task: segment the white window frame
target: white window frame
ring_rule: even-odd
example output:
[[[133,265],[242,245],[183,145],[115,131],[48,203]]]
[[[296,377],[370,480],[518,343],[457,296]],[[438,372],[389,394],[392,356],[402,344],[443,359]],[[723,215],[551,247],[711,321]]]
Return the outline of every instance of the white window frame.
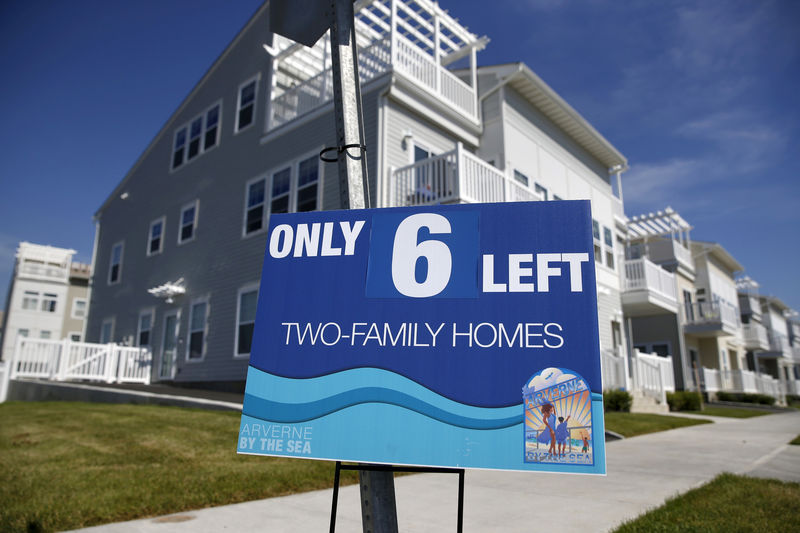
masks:
[[[137,318],[137,329],[135,343],[136,347],[142,347],[144,346],[149,347],[152,353],[153,347],[152,345],[153,341],[153,334],[155,322],[155,307],[149,307],[151,308],[142,309]],[[140,345],[140,338],[142,330],[141,325],[141,318],[146,315],[150,315],[149,343],[145,345]]]
[[[181,208],[179,217],[178,228],[178,237],[177,244],[182,245],[194,241],[196,237],[199,218],[199,199],[195,199],[194,201],[186,204]],[[185,212],[194,207],[194,217],[192,225],[193,227],[191,238],[182,239],[184,224],[183,220]]]
[[[321,210],[323,185],[323,169],[321,162],[318,158],[319,150],[306,153],[301,156],[294,159],[289,162],[275,167],[266,174],[267,179],[265,193],[265,201],[267,205],[266,217],[268,218],[272,213],[272,187],[275,174],[289,168],[290,172],[290,188],[288,194],[288,212],[293,213],[297,212],[299,169],[300,163],[316,157],[317,169],[317,178],[316,211]]]
[[[240,320],[241,302],[241,298],[243,294],[255,291],[257,294],[257,302],[258,300],[258,294],[260,290],[260,282],[252,282],[239,288],[235,304],[236,306],[236,315],[235,330],[233,352],[233,359],[244,359],[250,357],[250,352],[243,354],[238,354],[239,336],[239,330],[241,325]],[[252,339],[251,341],[251,349],[252,347]],[[253,322],[255,324],[255,317]]]
[[[38,311],[41,299],[41,293],[37,291],[25,290],[22,295],[22,299],[20,303],[20,308],[24,311]],[[26,307],[26,301],[32,301],[31,307]]]
[[[239,84],[237,92],[237,102],[235,116],[234,134],[237,134],[250,128],[256,124],[258,93],[260,82],[261,72]],[[242,109],[242,90],[252,83],[255,83],[253,100],[251,104],[252,106],[252,115],[251,122],[247,125],[243,127],[240,127],[240,113]]]
[[[147,237],[146,250],[146,254],[148,257],[162,253],[164,246],[164,241],[166,233],[166,216],[164,215],[152,221],[149,226]],[[151,250],[151,244],[153,240],[153,234],[152,236],[153,228],[161,222],[161,231],[158,250],[154,251]]]
[[[41,298],[41,311],[49,313],[55,313],[58,307],[58,294],[54,293],[50,293],[44,292]],[[52,310],[48,308],[48,302],[52,302]]]
[[[516,185],[524,187],[528,189],[530,188],[531,180],[528,175],[523,173],[517,169],[513,169],[512,174],[512,179]],[[523,181],[516,176],[521,176],[526,181]]]
[[[88,313],[88,302],[87,298],[74,298],[72,301],[71,311],[70,315],[72,319],[80,320],[84,320]],[[84,313],[82,316],[77,314],[77,306],[78,302],[83,302],[84,306]]]
[[[210,297],[208,295],[192,299],[189,305],[189,319],[187,325],[185,359],[187,363],[196,363],[204,361],[208,350],[208,335],[210,319]],[[192,329],[192,324],[194,317],[194,307],[200,303],[205,304],[205,318],[202,331],[203,333],[202,340],[202,350],[199,358],[190,358],[191,342],[191,336],[194,331],[201,331]]]
[[[108,285],[113,285],[121,283],[123,260],[124,262],[124,241],[119,241],[112,245],[111,252],[109,259],[108,277],[107,278]],[[120,256],[118,265],[117,280],[112,280],[112,276],[114,263],[113,264],[114,256],[114,250],[119,246],[120,248]]]
[[[104,344],[113,342],[115,325],[115,317],[108,317],[103,320],[101,324],[101,328],[100,332],[99,343]],[[104,341],[102,337],[103,337],[103,333],[106,324],[110,324],[109,333],[109,339]]]
[[[269,195],[271,191],[269,187],[271,180],[271,175],[262,175],[248,181],[245,185],[244,200],[244,208],[242,228],[242,237],[248,237],[265,232],[267,228],[269,204]],[[250,186],[260,181],[264,181],[264,198],[262,204],[262,225],[260,229],[247,233],[247,227],[248,213],[251,208],[248,204],[249,200]]]
[[[198,114],[176,128],[173,136],[170,154],[170,160],[169,164],[170,172],[174,172],[185,166],[207,152],[220,145],[223,113],[222,99],[218,99]],[[208,121],[208,114],[214,107],[218,107],[215,141],[214,145],[210,147],[206,147],[206,136],[209,130]],[[191,133],[191,125],[199,119],[201,121],[200,128],[198,153],[189,159],[189,146],[192,138]],[[182,153],[181,162],[178,166],[174,165],[176,151],[176,144],[178,136],[181,131],[185,131],[185,140],[181,149]]]

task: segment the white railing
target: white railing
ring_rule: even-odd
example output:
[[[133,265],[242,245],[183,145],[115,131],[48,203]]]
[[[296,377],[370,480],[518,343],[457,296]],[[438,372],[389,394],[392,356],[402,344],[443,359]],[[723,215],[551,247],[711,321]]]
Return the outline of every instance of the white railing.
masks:
[[[470,153],[465,151],[459,142],[456,149],[391,171],[390,206],[409,206],[459,202],[475,203],[543,200],[541,195],[516,183],[499,170]]]
[[[629,291],[638,290],[648,290],[656,293],[676,304],[677,304],[676,293],[676,284],[674,274],[667,271],[644,257],[638,259],[625,261],[625,290]]]
[[[721,323],[729,326],[734,329],[739,327],[740,323],[739,312],[736,307],[726,302],[720,301],[713,302],[696,302],[689,305],[684,305],[684,316],[686,324],[691,325]]]
[[[769,395],[775,398],[780,402],[782,401],[781,387],[778,379],[768,375],[748,370],[728,370],[710,369],[703,367],[704,383],[704,390],[708,392],[717,392],[721,391],[752,394],[756,393]]]
[[[666,402],[666,392],[674,392],[675,388],[674,381],[672,358],[659,356],[655,354],[641,353],[635,348],[632,363],[633,388],[663,403]]]
[[[743,332],[743,336],[746,348],[762,349],[769,346],[769,341],[767,331],[763,325],[756,323],[742,324]]]
[[[792,358],[791,348],[789,344],[787,336],[770,328],[768,331],[768,336],[769,352],[779,352],[788,358]]]
[[[20,337],[17,342],[16,349],[10,364],[10,378],[34,378],[60,380],[87,380],[124,383],[150,383],[152,355],[149,349],[145,348],[119,346],[115,344],[99,344],[76,342],[65,339],[61,341]]]
[[[627,390],[629,387],[624,356],[617,353],[611,350],[601,350],[601,362],[603,385],[603,390],[614,389],[623,389]]]
[[[674,239],[671,239],[673,243],[673,251],[675,256],[678,261],[683,263],[689,267],[694,271],[694,263],[691,251],[688,248],[678,241]]]
[[[20,266],[20,275],[25,275],[43,279],[50,279],[67,280],[69,276],[69,268],[56,266],[23,262]]]
[[[720,370],[710,369],[703,367],[703,372],[704,390],[708,392],[715,392],[719,391],[723,389],[722,384],[720,377]]]

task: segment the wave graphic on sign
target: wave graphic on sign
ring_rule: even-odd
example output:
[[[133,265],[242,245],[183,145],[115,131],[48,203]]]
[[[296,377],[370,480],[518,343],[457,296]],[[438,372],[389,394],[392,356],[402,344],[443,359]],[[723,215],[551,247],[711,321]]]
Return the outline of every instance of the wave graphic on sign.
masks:
[[[524,417],[522,405],[498,408],[489,408],[465,405],[442,396],[403,376],[387,370],[371,368],[356,368],[316,378],[301,379],[280,377],[249,367],[247,380],[248,388],[245,397],[243,414],[271,422],[290,423],[307,422],[361,404],[387,404],[403,408],[450,425],[469,429],[486,430],[501,429],[523,423]]]

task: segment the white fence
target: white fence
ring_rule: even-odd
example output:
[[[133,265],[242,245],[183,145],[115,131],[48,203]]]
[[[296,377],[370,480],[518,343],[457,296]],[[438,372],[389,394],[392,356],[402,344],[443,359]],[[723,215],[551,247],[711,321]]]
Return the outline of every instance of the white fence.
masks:
[[[650,290],[677,304],[676,293],[676,284],[674,274],[667,271],[644,257],[639,259],[629,260],[625,260],[625,290]]]
[[[672,358],[639,352],[635,348],[630,363],[630,378],[627,379],[626,372],[625,357],[606,349],[602,353],[603,385],[604,389],[610,389],[623,388],[632,391],[639,391],[644,395],[652,397],[662,403],[666,402],[666,392],[674,392],[675,388]]]
[[[146,348],[119,346],[115,344],[96,344],[71,341],[67,339],[60,341],[19,337],[15,352],[9,364],[10,378],[34,378],[60,380],[85,380],[124,383],[140,383],[149,384],[152,364],[152,353]]]
[[[721,391],[741,393],[757,393],[771,396],[782,402],[782,393],[779,381],[771,376],[747,370],[728,370],[710,369],[703,367],[704,391],[709,392],[717,392]]]
[[[391,171],[391,196],[390,201],[392,206],[404,206],[427,205],[461,201],[468,202],[488,203],[514,201],[538,201],[543,199],[540,194],[510,179],[500,170],[463,149],[462,145],[458,143],[455,150],[422,160],[410,165]]]

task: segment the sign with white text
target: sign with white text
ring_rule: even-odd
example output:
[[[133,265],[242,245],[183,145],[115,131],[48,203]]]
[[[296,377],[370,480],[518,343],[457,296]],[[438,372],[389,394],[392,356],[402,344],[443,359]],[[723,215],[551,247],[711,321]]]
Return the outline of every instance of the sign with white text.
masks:
[[[604,426],[591,215],[589,201],[458,205],[283,214],[271,216],[238,443],[240,453],[385,464],[605,474]]]

